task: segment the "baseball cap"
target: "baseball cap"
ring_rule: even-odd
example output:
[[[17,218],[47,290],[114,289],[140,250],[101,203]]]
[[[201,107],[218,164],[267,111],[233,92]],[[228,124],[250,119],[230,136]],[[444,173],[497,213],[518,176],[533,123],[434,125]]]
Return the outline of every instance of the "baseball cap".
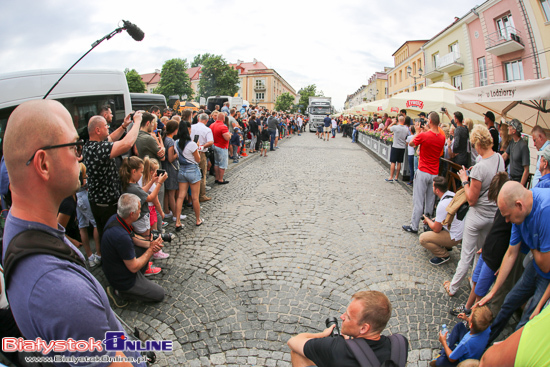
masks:
[[[522,126],[521,122],[518,121],[520,120],[514,119],[507,124],[511,127],[515,129],[517,133],[522,133]]]
[[[550,146],[549,144],[543,151],[539,152],[539,155],[543,157],[544,157],[547,162],[550,162]]]
[[[493,112],[489,111],[488,111],[482,115],[486,116],[494,122],[495,120],[495,116]]]
[[[419,115],[419,117],[426,117],[426,114],[424,112],[420,112]]]

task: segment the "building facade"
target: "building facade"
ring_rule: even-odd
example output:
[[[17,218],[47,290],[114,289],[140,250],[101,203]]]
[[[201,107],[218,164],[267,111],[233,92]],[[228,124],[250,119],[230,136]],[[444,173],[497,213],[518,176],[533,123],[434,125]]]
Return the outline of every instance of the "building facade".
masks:
[[[392,55],[394,58],[394,67],[387,72],[388,78],[388,97],[405,92],[412,92],[421,89],[425,86],[425,79],[420,71],[424,66],[424,54],[421,47],[429,40],[411,40],[406,42]]]
[[[537,59],[540,69],[540,77],[545,78],[550,76],[550,52],[543,52],[550,49],[550,0],[521,0],[520,5],[523,4],[528,19],[534,41],[537,51]]]
[[[388,84],[387,82],[388,76],[386,72],[375,72],[369,79],[366,88],[367,93],[366,98],[366,102],[370,102],[376,100],[387,98],[388,90]],[[392,68],[384,68],[389,70]]]

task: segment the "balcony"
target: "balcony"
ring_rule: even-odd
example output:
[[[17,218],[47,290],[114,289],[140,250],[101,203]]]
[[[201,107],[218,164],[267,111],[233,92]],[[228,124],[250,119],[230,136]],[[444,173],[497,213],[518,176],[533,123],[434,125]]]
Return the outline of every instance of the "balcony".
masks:
[[[514,52],[519,51],[524,49],[521,33],[513,27],[507,27],[496,32],[490,34],[485,37],[486,45],[486,51],[496,56],[500,56]]]
[[[254,90],[254,91],[259,92],[264,91],[266,90],[266,86],[264,85],[255,85]]]
[[[425,68],[424,77],[430,79],[434,79],[442,76],[443,75],[443,71],[442,73],[437,66],[437,64],[434,65],[426,63]]]
[[[461,57],[460,53],[456,52],[452,52],[438,58],[437,67],[438,70],[445,73],[452,73],[463,69],[465,65],[461,62]]]

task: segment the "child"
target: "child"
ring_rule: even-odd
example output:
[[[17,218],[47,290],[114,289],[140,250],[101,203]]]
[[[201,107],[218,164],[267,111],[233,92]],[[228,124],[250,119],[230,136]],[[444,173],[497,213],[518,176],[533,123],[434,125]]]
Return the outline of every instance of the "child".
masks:
[[[474,309],[469,317],[462,313],[457,317],[468,322],[468,328],[462,323],[458,323],[453,329],[449,337],[449,341],[447,343],[447,333],[443,334],[440,331],[439,340],[443,346],[440,355],[437,359],[430,362],[430,366],[456,366],[461,362],[468,359],[480,359],[487,345],[489,338],[491,329],[490,327],[493,316],[489,308],[485,305]]]
[[[267,155],[267,151],[270,147],[270,135],[266,125],[265,127],[263,127],[261,132],[260,135],[261,141],[260,148],[261,146],[260,156],[264,155],[262,156],[266,157]]]
[[[415,135],[415,130],[414,126],[410,126],[410,135],[407,136],[406,140],[408,152],[408,161],[409,165],[410,177],[409,181],[406,185],[412,186],[413,184],[415,172],[414,166],[415,152],[415,147],[410,146],[409,143],[414,139]]]
[[[239,149],[241,145],[240,129],[239,128],[235,128],[232,136],[230,140],[230,143],[233,147],[233,163],[238,163],[239,161]]]

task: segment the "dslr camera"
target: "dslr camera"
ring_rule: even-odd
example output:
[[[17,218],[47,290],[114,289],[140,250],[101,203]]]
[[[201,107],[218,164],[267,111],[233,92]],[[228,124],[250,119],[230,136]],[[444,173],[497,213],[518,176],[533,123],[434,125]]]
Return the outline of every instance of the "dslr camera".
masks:
[[[325,323],[327,328],[331,327],[333,324],[336,325],[332,331],[330,336],[333,337],[341,336],[338,324],[338,319],[335,317],[330,317],[326,319]]]
[[[163,242],[171,242],[172,240],[172,236],[168,233],[163,233],[157,230],[151,230],[152,241],[156,240],[159,236],[162,238]]]

